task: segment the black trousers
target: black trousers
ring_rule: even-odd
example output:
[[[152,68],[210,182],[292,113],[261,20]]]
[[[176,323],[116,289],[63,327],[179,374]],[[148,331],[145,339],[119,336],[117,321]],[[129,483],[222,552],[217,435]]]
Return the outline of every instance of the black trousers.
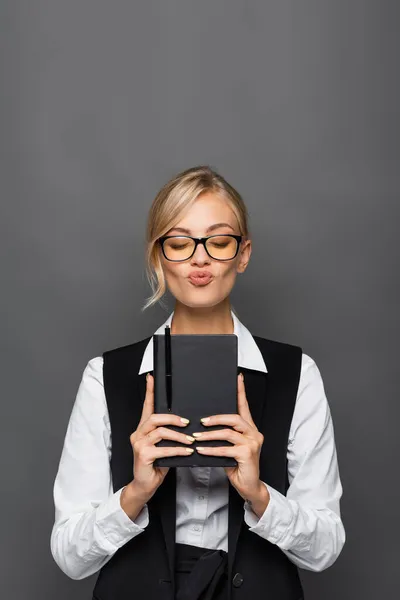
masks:
[[[175,579],[176,581],[176,600],[227,600],[228,594],[227,561],[228,553],[222,550],[216,550],[185,544],[176,543]]]

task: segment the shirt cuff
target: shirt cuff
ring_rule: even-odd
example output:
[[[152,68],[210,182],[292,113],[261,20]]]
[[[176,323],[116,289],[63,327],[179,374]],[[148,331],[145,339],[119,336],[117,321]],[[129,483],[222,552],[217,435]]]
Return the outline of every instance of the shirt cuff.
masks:
[[[140,512],[133,522],[123,509],[120,503],[120,498],[123,487],[109,498],[107,502],[98,507],[96,515],[96,524],[106,539],[111,543],[114,548],[118,548],[137,535],[144,531],[149,522],[149,517],[147,504],[145,504]]]
[[[290,548],[290,527],[294,517],[294,513],[287,498],[275,489],[263,482],[270,494],[270,499],[266,509],[260,518],[251,509],[247,502],[244,503],[244,519],[250,530],[271,542],[278,545],[282,548],[286,545]]]

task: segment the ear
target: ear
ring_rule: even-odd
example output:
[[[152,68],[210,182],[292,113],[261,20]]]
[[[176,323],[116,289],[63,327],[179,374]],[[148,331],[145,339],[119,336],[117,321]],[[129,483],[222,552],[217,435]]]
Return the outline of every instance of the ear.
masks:
[[[252,250],[252,245],[251,240],[247,239],[242,245],[242,247],[240,251],[240,256],[237,268],[237,272],[240,273],[244,272],[249,262]]]

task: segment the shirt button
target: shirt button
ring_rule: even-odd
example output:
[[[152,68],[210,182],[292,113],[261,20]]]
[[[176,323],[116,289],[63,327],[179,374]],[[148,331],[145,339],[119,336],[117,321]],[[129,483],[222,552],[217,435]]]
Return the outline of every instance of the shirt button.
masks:
[[[205,496],[202,495],[198,496],[199,501],[200,500],[203,500],[205,498],[203,497]]]
[[[232,582],[235,588],[236,587],[240,587],[242,584],[244,579],[241,573],[236,573],[233,578]]]
[[[193,525],[193,530],[195,531],[199,531],[201,530],[200,526],[195,525],[194,527]]]

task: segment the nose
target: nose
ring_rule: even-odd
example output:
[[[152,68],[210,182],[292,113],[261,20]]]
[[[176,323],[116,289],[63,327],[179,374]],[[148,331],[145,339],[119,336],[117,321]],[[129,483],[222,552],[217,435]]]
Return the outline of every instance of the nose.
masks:
[[[199,243],[193,255],[191,260],[196,263],[198,264],[202,264],[205,262],[210,262],[210,258],[203,244]]]

